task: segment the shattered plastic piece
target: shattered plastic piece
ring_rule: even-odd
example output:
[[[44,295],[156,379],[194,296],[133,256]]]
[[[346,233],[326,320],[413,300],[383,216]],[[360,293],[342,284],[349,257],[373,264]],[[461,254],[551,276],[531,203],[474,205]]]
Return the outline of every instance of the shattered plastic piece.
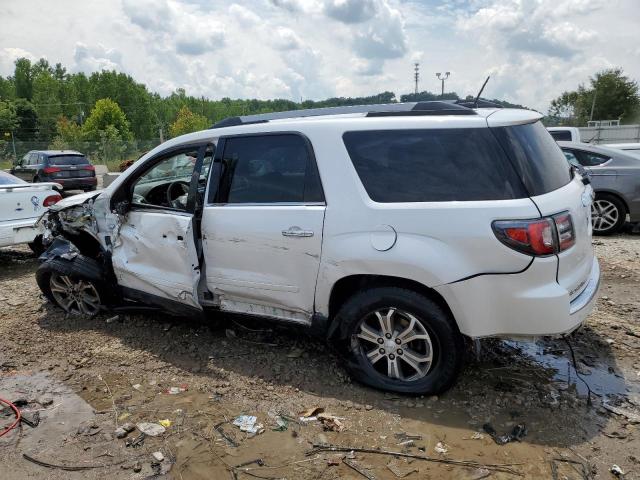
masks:
[[[275,418],[276,426],[272,429],[275,431],[286,431],[288,428],[288,421],[284,418],[280,416],[279,416]]]
[[[188,390],[188,385],[186,384],[181,384],[180,386],[176,387],[171,387],[165,391],[165,393],[173,395],[178,394],[184,392]]]
[[[484,435],[482,433],[478,432],[474,432],[474,433],[471,437],[472,440],[480,440],[484,439]]]
[[[165,420],[160,420],[158,423],[164,427],[167,428],[171,426],[172,422],[168,419],[163,419]]]
[[[155,423],[142,422],[137,424],[137,427],[139,431],[147,435],[154,437],[162,434],[166,431],[165,427],[159,424]]]
[[[475,470],[470,478],[470,480],[481,480],[490,476],[492,474],[491,473],[488,469],[484,468],[479,468]]]
[[[488,423],[483,425],[483,430],[488,434],[489,434],[496,444],[503,445],[509,443],[513,441],[520,441],[526,436],[528,432],[525,423],[515,425],[512,430],[511,433],[503,435],[498,435],[494,428]]]
[[[241,415],[232,422],[232,423],[240,428],[240,430],[251,434],[258,434],[263,432],[264,428],[262,424],[257,424],[257,416]]]
[[[312,407],[302,412],[300,412],[300,417],[302,418],[306,418],[314,416],[316,416],[321,413],[324,412],[324,408],[320,407]]]
[[[402,463],[397,460],[393,460],[387,464],[387,468],[398,478],[403,478],[413,473],[417,473],[419,470],[415,466],[407,465],[406,462],[402,462]]]
[[[448,453],[449,447],[445,444],[442,442],[438,442],[434,448],[435,451],[440,454],[444,454]]]
[[[325,430],[340,432],[344,430],[345,428],[344,424],[342,423],[343,417],[338,417],[334,415],[327,413],[321,413],[317,415],[317,419],[323,424]]]
[[[615,464],[611,467],[610,471],[613,475],[617,477],[621,477],[624,476],[624,471],[616,464]]]
[[[156,462],[161,462],[164,460],[164,456],[162,452],[158,451],[152,453],[152,456]]]

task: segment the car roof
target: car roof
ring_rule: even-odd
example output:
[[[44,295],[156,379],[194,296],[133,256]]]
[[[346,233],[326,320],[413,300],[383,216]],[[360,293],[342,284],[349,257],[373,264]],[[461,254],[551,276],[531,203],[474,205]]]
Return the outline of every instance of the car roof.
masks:
[[[64,155],[77,155],[84,156],[84,154],[74,150],[33,150],[28,153],[42,153],[49,156]]]

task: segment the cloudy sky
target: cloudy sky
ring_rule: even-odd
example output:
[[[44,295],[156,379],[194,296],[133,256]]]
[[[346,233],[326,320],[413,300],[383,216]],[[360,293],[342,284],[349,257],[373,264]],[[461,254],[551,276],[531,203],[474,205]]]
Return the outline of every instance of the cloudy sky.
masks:
[[[474,95],[488,73],[493,75],[484,96],[501,98],[546,111],[549,101],[564,90],[574,88],[599,69],[620,65],[631,77],[640,80],[640,0],[55,0],[1,0],[3,24],[0,30],[0,75],[11,74],[15,57],[46,58],[52,63],[61,62],[70,70],[90,72],[101,69],[115,69],[128,73],[162,95],[183,87],[188,93],[210,97],[320,99],[332,96],[368,95],[387,90],[400,94],[413,91],[413,61],[421,62],[421,90],[439,91],[440,85],[434,72],[451,71],[445,90]]]

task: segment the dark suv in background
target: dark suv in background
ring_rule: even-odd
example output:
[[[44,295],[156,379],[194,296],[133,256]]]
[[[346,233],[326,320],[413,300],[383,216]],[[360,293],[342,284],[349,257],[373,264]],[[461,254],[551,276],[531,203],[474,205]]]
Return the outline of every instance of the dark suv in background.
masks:
[[[63,186],[63,190],[78,190],[91,191],[96,189],[97,181],[95,174],[95,168],[84,154],[70,150],[49,150],[29,152],[13,166],[10,173],[29,182],[56,182]]]

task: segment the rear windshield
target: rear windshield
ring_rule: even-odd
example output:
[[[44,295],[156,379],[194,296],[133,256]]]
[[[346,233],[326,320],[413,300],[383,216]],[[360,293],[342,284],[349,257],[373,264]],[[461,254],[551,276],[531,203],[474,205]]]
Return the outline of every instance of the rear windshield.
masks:
[[[83,165],[89,163],[88,159],[84,156],[80,155],[57,155],[53,156],[49,156],[49,161],[50,165],[56,165],[60,166],[67,165]]]
[[[511,163],[488,128],[469,129],[439,129],[360,131],[346,132],[343,137],[348,153],[365,189],[372,200],[383,203],[489,200],[499,200],[528,197],[527,193]]]
[[[549,133],[540,122],[530,124],[506,127],[492,128],[493,131],[513,163],[521,179],[531,196],[541,195],[557,189],[569,183],[571,179],[571,172],[564,154]]]

